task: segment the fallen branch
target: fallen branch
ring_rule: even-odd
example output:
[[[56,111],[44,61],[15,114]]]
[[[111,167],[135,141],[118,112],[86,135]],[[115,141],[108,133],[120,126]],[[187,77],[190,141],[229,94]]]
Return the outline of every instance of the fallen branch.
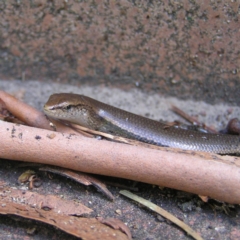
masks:
[[[0,121],[0,157],[2,158],[55,165],[84,172],[124,178],[177,189],[201,195],[208,196],[212,198],[231,203],[240,203],[240,192],[239,185],[240,179],[239,158],[227,156],[223,157],[213,154],[204,154],[207,159],[195,152],[190,152],[179,150],[172,151],[170,148],[163,148],[159,150],[100,140],[55,132],[55,136],[51,137],[52,131],[34,128],[26,126]]]
[[[9,111],[16,117],[23,122],[30,126],[51,130],[53,130],[57,129],[59,132],[76,134],[77,135],[82,135],[78,133],[80,132],[75,131],[61,123],[57,121],[50,121],[46,118],[45,114],[30,106],[25,103],[20,101],[11,95],[3,91],[0,91],[0,99],[4,102],[7,109]],[[51,125],[51,122],[55,123],[54,124],[54,126]]]

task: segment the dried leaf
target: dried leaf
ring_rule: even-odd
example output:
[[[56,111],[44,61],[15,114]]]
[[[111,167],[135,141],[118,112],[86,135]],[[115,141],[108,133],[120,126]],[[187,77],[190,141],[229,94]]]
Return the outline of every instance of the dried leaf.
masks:
[[[126,234],[130,240],[131,238],[132,240],[132,236],[130,230],[121,220],[113,218],[108,218],[106,219],[100,218],[97,219],[102,223],[107,225],[108,226],[112,227],[114,229],[119,230]]]
[[[131,193],[131,192],[124,190],[119,193],[147,207],[153,211],[157,212],[159,214],[172,222],[181,228],[194,238],[194,239],[199,240],[203,240],[201,236],[186,224],[162,208],[143,198],[139,197],[136,195]]]
[[[46,166],[44,167],[42,167],[38,170],[52,172],[60,175],[65,176],[78,182],[84,185],[89,186],[87,185],[92,185],[94,186],[102,192],[111,200],[115,199],[114,198],[114,197],[111,193],[107,188],[106,185],[96,178],[86,173],[78,172],[71,170],[58,167]]]
[[[65,200],[53,195],[42,195],[35,192],[25,191],[9,188],[4,188],[0,189],[0,195],[6,199],[12,200],[13,202],[20,203],[39,209],[51,210],[52,211],[58,213],[70,215],[75,215],[79,216],[88,214],[92,212],[92,210],[81,204],[74,201],[69,200]]]
[[[91,240],[99,239],[112,240],[112,239],[119,240],[126,240],[129,238],[125,234],[120,231],[112,229],[104,224],[100,223],[97,219],[89,218],[82,218],[71,216],[66,215],[52,211],[47,211],[40,209],[35,206],[30,205],[23,201],[16,199],[12,197],[12,193],[21,192],[17,190],[6,188],[4,191],[0,190],[0,214],[10,214],[23,217],[28,219],[32,219],[47,223],[60,229],[66,232],[82,239],[86,239]]]
[[[33,170],[28,170],[26,171],[19,176],[18,181],[20,183],[25,183],[25,182],[29,181],[30,177],[31,177],[36,174],[35,173]]]

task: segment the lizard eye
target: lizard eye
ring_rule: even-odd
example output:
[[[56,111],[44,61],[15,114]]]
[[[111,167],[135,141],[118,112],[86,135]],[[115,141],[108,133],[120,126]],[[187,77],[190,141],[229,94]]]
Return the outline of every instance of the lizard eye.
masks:
[[[69,105],[65,108],[68,110],[70,110],[72,106],[70,105]]]

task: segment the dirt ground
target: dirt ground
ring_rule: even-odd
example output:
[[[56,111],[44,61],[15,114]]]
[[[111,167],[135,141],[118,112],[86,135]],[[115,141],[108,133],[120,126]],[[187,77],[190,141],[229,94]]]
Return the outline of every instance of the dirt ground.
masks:
[[[162,119],[168,121],[172,121],[180,118],[173,113],[170,109],[172,104],[180,108],[190,114],[198,116],[200,120],[209,125],[214,126],[218,129],[223,129],[229,119],[239,116],[240,112],[240,108],[228,105],[210,105],[203,102],[185,101],[174,98],[164,98],[157,94],[149,94],[143,93],[135,89],[130,91],[97,86],[82,86],[80,89],[69,85],[42,83],[35,81],[0,81],[0,89],[12,93],[21,90],[25,90],[25,96],[24,101],[41,110],[49,95],[55,92],[73,92],[83,94],[124,109],[158,120]],[[43,194],[54,194],[69,199],[76,199],[94,210],[91,216],[111,217],[118,218],[124,222],[130,229],[134,239],[192,239],[180,229],[168,221],[147,209],[127,199],[119,194],[120,187],[109,186],[109,190],[113,193],[115,199],[112,203],[101,193],[92,187],[86,187],[78,184],[71,180],[55,175],[50,179],[46,173],[36,171],[42,181],[42,185],[38,188],[31,190]],[[168,211],[189,225],[205,239],[240,239],[240,220],[239,216],[240,210],[239,206],[222,204],[212,200],[207,203],[203,203],[198,196],[170,189],[161,189],[157,186],[120,179],[104,177],[99,177],[109,182],[120,183],[124,186],[136,188],[134,193],[149,200]],[[74,239],[76,238],[48,225],[11,216],[0,216],[0,239]],[[19,189],[26,189],[27,185],[19,185],[17,180],[21,173],[33,167],[20,167],[21,162],[6,160],[2,159],[0,162],[0,181],[7,182],[9,186]],[[36,228],[33,234],[27,234],[28,230]]]

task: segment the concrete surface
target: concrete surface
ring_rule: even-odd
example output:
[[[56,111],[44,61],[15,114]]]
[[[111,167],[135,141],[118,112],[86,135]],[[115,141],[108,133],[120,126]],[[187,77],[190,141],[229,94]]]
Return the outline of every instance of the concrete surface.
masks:
[[[161,94],[180,97],[184,99],[193,99],[204,100],[212,103],[227,102],[234,104],[240,104],[240,70],[239,45],[240,37],[239,18],[240,4],[238,0],[226,1],[222,0],[214,1],[203,0],[199,1],[186,0],[178,1],[138,1],[124,0],[120,1],[110,0],[84,0],[52,1],[40,0],[34,1],[26,0],[20,1],[10,0],[8,1],[0,1],[1,20],[0,25],[0,79],[7,79],[37,80],[53,82],[73,83],[79,86],[83,83],[112,85],[127,89],[136,87],[147,92],[151,90]]]

